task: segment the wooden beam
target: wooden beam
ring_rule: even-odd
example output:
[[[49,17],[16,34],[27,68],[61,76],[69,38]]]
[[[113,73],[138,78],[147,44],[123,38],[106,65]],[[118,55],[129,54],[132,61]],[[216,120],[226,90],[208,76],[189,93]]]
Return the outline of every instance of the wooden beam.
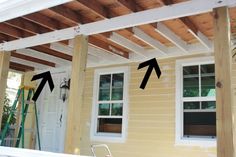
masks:
[[[102,5],[96,0],[89,0],[91,1],[85,0],[77,0],[74,2],[72,3],[80,2],[78,3],[84,7],[89,8],[91,12],[92,12],[99,15],[100,16],[104,18],[107,18],[109,15],[107,8],[106,8]]]
[[[6,35],[7,35],[17,38],[28,37],[33,35],[35,35],[27,32],[24,32],[9,25],[5,23],[0,23],[0,32]]]
[[[80,144],[81,130],[81,114],[83,99],[84,88],[85,76],[87,58],[88,50],[88,40],[87,36],[80,35],[75,37],[74,42],[73,58],[72,63],[71,83],[70,87],[71,87],[69,95],[68,114],[69,112],[67,119],[66,138],[65,143],[65,151],[66,153],[79,154],[80,152],[79,148]]]
[[[208,39],[208,37],[203,34],[203,33],[199,31],[196,25],[187,17],[182,17],[178,19],[182,23],[195,38],[198,39],[199,42],[209,50],[212,50],[213,46],[212,42]],[[170,5],[174,4],[173,0],[167,0],[160,3],[163,5]]]
[[[23,70],[26,71],[34,71],[35,68],[31,66],[29,66],[22,64],[14,62],[10,62],[10,68],[15,70],[20,69],[22,70],[20,70],[19,71]]]
[[[20,18],[15,19],[4,22],[7,23],[7,24],[22,30],[24,30],[31,33],[38,34],[49,32],[51,31],[51,29],[44,27],[41,26],[41,25],[31,22],[30,21],[20,17]]]
[[[123,52],[122,50],[115,47],[109,45],[103,41],[96,38],[97,37],[91,36],[89,38],[89,42],[90,44],[96,46],[94,47],[100,48],[107,51],[111,53],[113,53],[128,59],[129,57],[129,53],[127,52]],[[111,48],[113,47],[114,49]]]
[[[45,53],[40,52],[35,50],[29,49],[19,49],[21,50],[17,50],[15,51],[19,54],[21,54],[29,56],[34,56],[36,58],[47,61],[54,63],[56,63],[56,67],[64,66],[68,66],[71,65],[71,61],[70,61],[56,57]]]
[[[76,13],[77,12],[72,11],[69,9],[65,7],[61,6],[56,6],[58,7],[47,9],[51,12],[53,12],[59,16],[63,16],[65,19],[64,21],[72,22],[71,26],[75,24],[80,24],[84,22],[82,19],[83,18]],[[111,47],[110,45],[100,40],[95,38],[92,36],[90,36],[89,41],[92,45],[94,45],[99,48],[103,49],[111,53],[122,56],[122,57],[127,58],[129,57],[129,52],[125,51],[120,49],[115,46],[111,46],[115,49],[108,48]],[[107,40],[109,33],[108,33],[97,34],[102,38],[106,38]],[[92,20],[87,18],[87,22],[93,22]],[[72,3],[75,4],[79,4],[78,1],[76,1]],[[88,2],[83,1],[83,2],[87,4]],[[121,52],[122,53],[117,53],[117,52]],[[89,3],[93,3],[91,2],[89,2]],[[92,6],[90,5],[89,5],[90,7]],[[87,6],[86,8],[88,8]]]
[[[70,61],[72,61],[72,56],[62,53],[59,52],[51,49],[46,46],[45,47],[43,46],[34,46],[36,47],[31,47],[31,49],[44,53],[54,56],[60,58]]]
[[[82,24],[82,19],[80,15],[81,14],[79,14],[76,12],[66,7],[62,6],[59,6],[55,7],[48,9],[50,10],[66,18],[66,19],[71,21],[72,23],[77,24],[78,24],[78,22],[79,20]]]
[[[39,13],[36,13],[28,15],[21,17],[29,21],[33,22],[49,29],[54,30],[61,29],[69,27],[68,26],[48,17]]]
[[[216,111],[217,119],[217,157],[234,157],[233,136],[233,123],[232,119],[233,115],[232,111],[233,107],[232,91],[231,86],[231,77],[232,79],[231,71],[232,73],[231,65],[232,67],[231,60],[232,60],[230,44],[230,24],[229,19],[230,19],[227,7],[223,7],[214,9],[214,39],[215,61],[215,66],[216,88],[216,107],[217,113]]]
[[[2,120],[2,116],[3,108],[5,93],[7,85],[7,81],[9,68],[10,60],[10,52],[0,52],[0,123]],[[0,124],[0,128],[1,130],[1,126]]]
[[[40,10],[40,14],[44,15],[52,19],[54,19],[60,22],[61,23],[62,23],[68,26],[69,27],[73,26],[77,26],[77,23],[73,22],[75,21],[69,20],[64,16],[62,14],[64,12],[60,12],[61,14],[58,14],[60,13],[54,11],[51,9],[46,9],[41,11]],[[56,11],[58,11],[57,9]]]
[[[24,55],[25,54],[21,54],[14,52],[13,53],[12,51],[11,56],[25,60],[37,63],[44,65],[51,66],[51,67],[55,67],[55,63],[44,60],[30,56]]]

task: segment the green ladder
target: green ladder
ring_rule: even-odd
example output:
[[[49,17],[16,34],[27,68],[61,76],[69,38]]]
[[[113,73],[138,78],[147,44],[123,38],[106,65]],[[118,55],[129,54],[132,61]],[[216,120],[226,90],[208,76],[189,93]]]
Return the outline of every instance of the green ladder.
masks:
[[[15,147],[19,147],[21,141],[21,147],[24,148],[24,140],[25,126],[24,128],[25,121],[28,111],[29,105],[32,104],[34,105],[34,111],[36,123],[36,127],[38,144],[39,150],[41,150],[40,140],[39,131],[38,119],[37,112],[37,107],[35,102],[30,102],[32,97],[34,93],[34,88],[30,87],[22,86],[18,89],[16,97],[13,104],[11,108],[11,112],[10,113],[6,124],[1,134],[1,138],[0,145],[4,147],[5,143],[6,136],[10,128],[10,122],[13,117],[13,115],[17,110],[17,105],[19,101],[20,97],[21,99],[21,119],[20,126],[16,140],[15,145]],[[28,90],[28,95],[26,101],[25,100],[25,90]]]

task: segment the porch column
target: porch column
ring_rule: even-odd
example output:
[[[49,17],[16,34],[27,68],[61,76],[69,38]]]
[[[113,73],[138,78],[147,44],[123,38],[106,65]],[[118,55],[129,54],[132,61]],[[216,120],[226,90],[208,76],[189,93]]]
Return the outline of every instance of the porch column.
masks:
[[[8,52],[0,51],[0,123],[2,120],[2,116],[4,100],[6,88],[7,82],[8,73],[9,69],[10,57],[10,52]],[[1,126],[0,124],[0,128],[1,130]]]
[[[214,40],[215,62],[215,66],[216,88],[216,102],[217,136],[217,157],[234,157],[233,136],[233,123],[232,119],[233,115],[233,104],[231,84],[231,65],[232,67],[231,61],[232,59],[230,45],[230,26],[228,8],[226,7],[222,7],[214,9]]]
[[[75,154],[79,154],[80,152],[80,144],[81,130],[80,126],[81,120],[81,111],[83,100],[84,87],[85,77],[86,64],[87,60],[88,46],[88,38],[87,36],[79,35],[81,36],[76,36],[74,39],[74,47],[73,51],[72,68],[71,79],[69,97],[69,101],[67,115],[67,124],[66,133],[65,148],[65,152],[68,153]]]

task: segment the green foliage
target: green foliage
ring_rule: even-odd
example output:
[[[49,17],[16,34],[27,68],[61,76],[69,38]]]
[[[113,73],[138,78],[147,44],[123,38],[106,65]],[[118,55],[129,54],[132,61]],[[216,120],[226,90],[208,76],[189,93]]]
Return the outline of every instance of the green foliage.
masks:
[[[2,118],[1,129],[2,129],[4,128],[6,124],[11,111],[10,100],[7,96],[5,96],[4,101],[3,113]],[[16,115],[14,112],[13,115],[10,121],[10,125],[13,124],[15,124],[16,120]]]

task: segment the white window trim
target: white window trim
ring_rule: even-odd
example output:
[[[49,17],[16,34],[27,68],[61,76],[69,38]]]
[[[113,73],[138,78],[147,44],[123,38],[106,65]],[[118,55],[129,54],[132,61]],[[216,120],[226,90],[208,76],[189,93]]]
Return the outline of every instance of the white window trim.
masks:
[[[129,71],[129,67],[127,66],[121,66],[123,67],[108,68],[100,69],[96,69],[94,73],[94,77],[93,96],[92,115],[90,133],[90,139],[93,141],[109,142],[116,143],[124,143],[126,140],[127,135],[128,119],[128,99]],[[116,134],[112,133],[96,133],[97,118],[98,114],[97,109],[97,104],[99,84],[99,76],[103,74],[112,74],[115,73],[124,73],[124,80],[123,99],[123,112],[122,127],[122,131],[121,135]]]
[[[176,120],[175,124],[176,129],[175,136],[175,145],[195,146],[208,147],[216,147],[216,138],[213,139],[204,137],[202,138],[196,137],[198,138],[191,137],[185,138],[187,137],[183,137],[183,109],[181,100],[183,88],[182,90],[182,79],[183,75],[182,74],[182,70],[183,66],[193,65],[200,64],[209,64],[214,63],[214,57],[210,56],[211,57],[202,57],[187,59],[177,60],[176,63]],[[212,99],[210,98],[205,98],[208,99]]]

